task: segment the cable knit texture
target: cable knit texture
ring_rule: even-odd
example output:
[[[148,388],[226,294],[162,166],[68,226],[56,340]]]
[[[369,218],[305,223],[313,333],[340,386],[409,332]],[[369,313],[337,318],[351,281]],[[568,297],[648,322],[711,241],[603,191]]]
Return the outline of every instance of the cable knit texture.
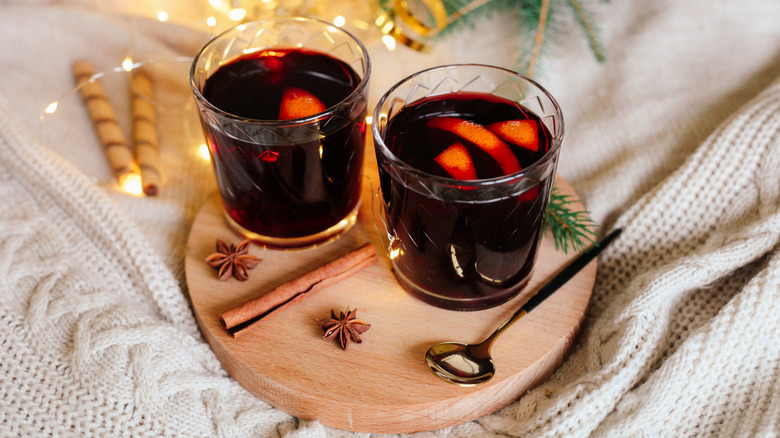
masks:
[[[724,1],[750,25],[743,40],[733,31],[734,44],[763,40],[728,66],[715,63],[721,53],[704,37],[689,40],[699,51],[694,55],[711,62],[706,68],[689,70],[705,90],[684,93],[687,78],[679,72],[660,84],[648,64],[634,63],[630,50],[664,44],[683,34],[675,24],[690,23],[690,12],[707,14],[706,2],[628,2],[615,6],[615,21],[604,30],[613,58],[604,68],[571,55],[549,62],[550,85],[567,113],[567,152],[562,156],[561,172],[579,189],[599,223],[625,229],[620,238],[603,254],[584,328],[571,355],[553,376],[506,408],[475,421],[417,436],[617,436],[780,436],[780,78],[780,35],[770,19],[779,8]],[[0,390],[0,436],[121,437],[365,436],[294,418],[252,396],[226,374],[199,333],[190,308],[182,274],[186,232],[200,204],[214,188],[208,166],[196,160],[190,146],[169,142],[161,157],[169,179],[158,199],[130,198],[104,182],[111,179],[82,109],[71,104],[66,124],[38,124],[37,117],[46,104],[69,87],[68,64],[81,55],[102,56],[103,67],[117,64],[133,27],[113,16],[53,4],[19,5],[0,1],[4,22],[0,35],[8,43],[0,62],[18,66],[25,50],[40,57],[43,68],[33,64],[25,75],[13,68],[0,85]],[[204,36],[140,21],[150,30],[133,42],[140,53],[180,54],[200,45]],[[369,43],[376,56],[376,88],[384,89],[401,76],[389,66],[395,61]],[[442,63],[458,40],[454,35],[427,58],[409,58],[421,69],[424,63]],[[12,32],[14,22],[24,29],[36,22],[58,38]],[[578,85],[553,71],[577,64],[582,80]],[[721,30],[743,28],[724,19]],[[651,83],[656,98],[645,108]],[[602,88],[604,75],[609,76],[611,89]],[[563,55],[580,51],[564,45]],[[492,27],[489,22],[468,37]]]

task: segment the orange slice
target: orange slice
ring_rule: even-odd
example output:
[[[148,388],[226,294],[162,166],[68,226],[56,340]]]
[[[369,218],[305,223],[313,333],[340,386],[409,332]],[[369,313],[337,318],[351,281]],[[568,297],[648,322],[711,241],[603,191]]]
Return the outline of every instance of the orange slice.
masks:
[[[477,176],[473,161],[467,149],[462,143],[456,142],[451,145],[437,156],[433,160],[438,164],[453,178],[460,180],[476,180]]]
[[[318,98],[308,91],[295,87],[288,87],[283,90],[278,120],[287,120],[307,117],[325,111],[326,107]]]
[[[498,137],[507,142],[535,152],[539,151],[539,142],[538,127],[535,120],[524,119],[526,120],[513,120],[498,122],[488,125],[487,129],[497,135]]]
[[[428,120],[426,127],[444,130],[452,133],[472,143],[490,155],[498,164],[505,175],[512,174],[520,171],[521,167],[516,157],[508,145],[497,136],[481,125],[470,121],[452,117],[439,117]]]
[[[530,189],[526,191],[519,195],[518,200],[520,202],[529,202],[535,200],[539,193],[539,186],[535,186]]]

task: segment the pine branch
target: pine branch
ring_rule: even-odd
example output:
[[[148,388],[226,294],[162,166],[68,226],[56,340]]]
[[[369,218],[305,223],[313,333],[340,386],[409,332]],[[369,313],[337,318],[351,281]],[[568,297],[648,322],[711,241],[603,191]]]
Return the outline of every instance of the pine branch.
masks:
[[[474,0],[460,7],[457,7],[453,12],[448,15],[448,25],[457,20],[461,18],[462,16],[467,15],[489,3],[494,0]],[[445,4],[445,8],[448,6]],[[452,5],[449,6],[452,8]]]
[[[566,31],[566,27],[561,27],[557,22],[562,13],[561,9],[570,9],[582,29],[591,50],[597,61],[602,62],[606,60],[605,51],[598,38],[598,31],[588,7],[589,0],[565,0],[561,1],[543,0],[441,0],[448,14],[447,26],[437,37],[441,37],[464,27],[470,27],[481,17],[503,11],[514,13],[520,20],[519,38],[521,51],[518,55],[520,71],[526,71],[526,75],[531,77],[538,68],[539,60],[544,49],[559,34]],[[389,5],[388,0],[380,0],[380,4]]]
[[[576,198],[560,193],[557,187],[553,187],[550,201],[545,212],[545,219],[543,225],[545,229],[549,227],[554,239],[556,250],[568,253],[570,248],[575,251],[582,250],[588,243],[595,243],[596,231],[595,232],[596,223],[589,218],[587,210],[572,210],[572,204],[578,202]]]
[[[574,11],[577,20],[583,28],[587,39],[596,59],[600,62],[604,62],[606,58],[604,49],[597,37],[594,27],[587,11],[583,7],[579,0],[568,0],[569,3]]]
[[[536,30],[533,49],[526,74],[529,77],[533,77],[533,75],[537,60],[541,52],[542,43],[544,42],[545,30],[547,25],[550,5],[550,0],[542,0],[539,16],[538,24]]]

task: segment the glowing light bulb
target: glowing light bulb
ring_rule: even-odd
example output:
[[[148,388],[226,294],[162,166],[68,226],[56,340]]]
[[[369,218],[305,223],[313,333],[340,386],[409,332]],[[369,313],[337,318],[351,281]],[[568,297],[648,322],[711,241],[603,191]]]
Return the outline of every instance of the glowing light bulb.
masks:
[[[131,71],[133,67],[133,63],[131,58],[129,57],[128,57],[124,59],[122,63],[122,68],[126,71]]]
[[[124,176],[120,181],[120,185],[123,191],[127,193],[132,195],[141,196],[143,193],[140,174],[136,173],[131,173]]]
[[[157,15],[158,20],[162,22],[163,22],[167,21],[168,17],[168,13],[165,11],[159,11]]]
[[[384,34],[388,34],[393,30],[395,26],[393,22],[392,21],[389,21],[382,25],[380,31]]]
[[[216,18],[212,16],[211,16],[207,18],[206,22],[208,26],[212,27],[216,26]]]
[[[346,19],[342,16],[338,16],[333,19],[333,24],[337,27],[342,27],[346,23]]]
[[[389,51],[394,51],[396,48],[396,39],[389,35],[383,35],[381,39],[381,40]]]
[[[207,161],[211,160],[210,159],[210,155],[208,145],[204,143],[199,146],[198,153],[201,158]]]
[[[246,10],[242,8],[236,8],[234,9],[233,9],[228,12],[228,16],[231,20],[235,21],[239,21],[243,19],[246,15]]]

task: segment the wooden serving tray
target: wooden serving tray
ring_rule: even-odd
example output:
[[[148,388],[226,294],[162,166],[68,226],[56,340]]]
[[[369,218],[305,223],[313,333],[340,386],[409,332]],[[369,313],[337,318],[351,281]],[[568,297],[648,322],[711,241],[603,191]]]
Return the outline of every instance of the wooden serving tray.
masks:
[[[440,380],[426,366],[422,357],[429,347],[441,341],[479,342],[487,336],[537,289],[576,256],[556,252],[550,236],[545,236],[531,283],[520,296],[499,307],[473,312],[460,312],[440,309],[422,302],[405,292],[395,279],[373,221],[372,201],[377,185],[373,151],[369,150],[363,201],[357,226],[336,241],[313,249],[282,251],[251,246],[250,252],[264,261],[250,272],[249,280],[221,282],[203,260],[214,251],[216,238],[232,244],[243,240],[227,226],[216,194],[201,209],[192,228],[187,246],[186,275],[194,311],[203,335],[229,374],[257,397],[290,414],[303,419],[315,419],[328,426],[360,432],[397,433],[432,430],[470,421],[505,407],[550,375],[562,362],[573,343],[588,303],[595,277],[595,260],[538,308],[505,332],[491,349],[498,373],[488,383],[475,387],[460,387]],[[374,243],[380,262],[282,312],[266,318],[256,327],[235,340],[220,325],[217,315],[267,291],[367,242]],[[348,308],[358,308],[358,317],[371,324],[360,345],[351,343],[345,352],[335,343],[322,341],[323,332],[314,320]],[[563,193],[574,194],[569,185],[560,180],[555,183]]]

